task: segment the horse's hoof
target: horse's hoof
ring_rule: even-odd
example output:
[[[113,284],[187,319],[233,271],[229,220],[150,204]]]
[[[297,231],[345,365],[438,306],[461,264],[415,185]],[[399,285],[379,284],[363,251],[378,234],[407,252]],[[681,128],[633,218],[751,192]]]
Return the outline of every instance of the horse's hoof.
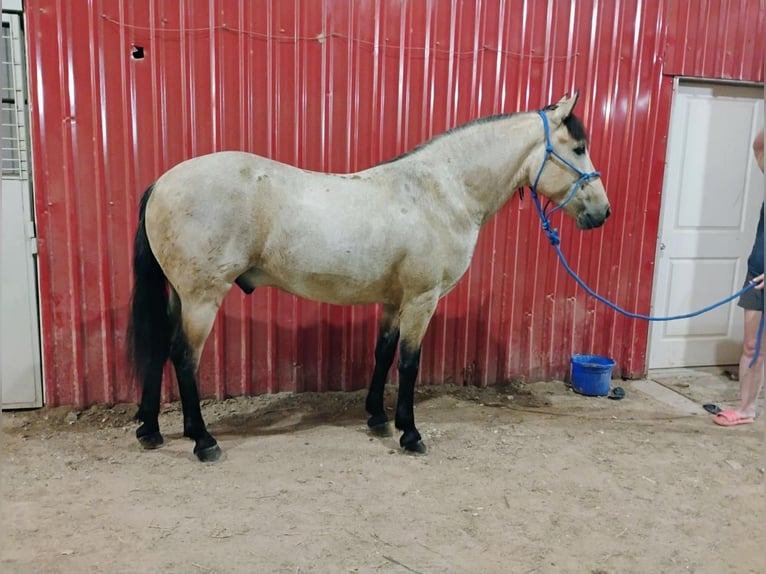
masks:
[[[415,454],[427,454],[427,448],[421,439],[413,443],[401,444],[406,453]]]
[[[426,446],[422,441],[419,432],[415,430],[405,432],[400,439],[400,446],[407,452],[417,454],[425,454],[427,450]]]
[[[367,422],[368,427],[372,434],[379,436],[390,436],[391,432],[387,417],[384,413],[380,415],[374,415],[369,418]]]
[[[369,427],[370,433],[376,436],[383,437],[388,437],[392,435],[391,429],[389,423],[384,423]]]
[[[146,435],[137,437],[141,445],[145,449],[150,450],[158,448],[164,444],[164,440],[160,432],[156,432]]]
[[[199,449],[195,447],[194,453],[201,462],[215,462],[221,458],[222,452],[221,448],[216,444],[212,444],[214,445]]]
[[[159,431],[138,434],[143,430],[140,427],[136,432],[136,437],[143,448],[149,450],[156,449],[163,445],[164,441],[163,437]]]

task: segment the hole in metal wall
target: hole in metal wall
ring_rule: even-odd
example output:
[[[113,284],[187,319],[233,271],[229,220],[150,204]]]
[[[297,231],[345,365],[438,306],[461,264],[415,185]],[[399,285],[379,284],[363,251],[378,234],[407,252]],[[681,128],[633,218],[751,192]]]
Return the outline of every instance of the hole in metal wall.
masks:
[[[133,45],[131,51],[131,57],[135,60],[139,60],[144,59],[145,55],[144,52],[144,48],[141,46]]]

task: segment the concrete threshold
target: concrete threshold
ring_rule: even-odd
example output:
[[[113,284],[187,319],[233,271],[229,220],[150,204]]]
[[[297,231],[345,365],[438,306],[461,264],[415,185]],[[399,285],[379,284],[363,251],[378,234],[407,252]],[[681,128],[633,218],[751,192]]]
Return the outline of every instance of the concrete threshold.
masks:
[[[640,391],[658,401],[672,408],[681,414],[707,414],[707,412],[697,403],[665,386],[651,380],[636,380],[631,383],[632,389]]]

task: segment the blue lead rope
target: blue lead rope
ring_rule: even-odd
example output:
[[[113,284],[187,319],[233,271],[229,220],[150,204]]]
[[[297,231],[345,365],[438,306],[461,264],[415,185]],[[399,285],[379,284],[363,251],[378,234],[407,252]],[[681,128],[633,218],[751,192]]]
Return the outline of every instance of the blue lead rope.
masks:
[[[586,293],[621,314],[630,318],[658,322],[677,320],[691,318],[702,314],[728,303],[754,288],[756,284],[753,280],[739,291],[717,302],[695,311],[683,314],[668,316],[654,316],[631,312],[624,309],[593,291],[577,274],[568,264],[560,248],[561,240],[557,229],[551,227],[550,216],[565,206],[572,198],[581,185],[588,180],[600,176],[600,172],[583,172],[561,156],[553,149],[550,139],[550,132],[548,120],[546,114],[542,110],[538,112],[543,122],[546,144],[546,154],[532,186],[530,191],[541,222],[541,226],[566,271]],[[540,201],[536,189],[543,170],[552,154],[580,176],[571,189],[564,201],[547,212],[548,202],[545,209],[540,205]],[[748,367],[753,367],[759,356],[764,327],[764,314],[762,311],[756,341],[755,354]]]

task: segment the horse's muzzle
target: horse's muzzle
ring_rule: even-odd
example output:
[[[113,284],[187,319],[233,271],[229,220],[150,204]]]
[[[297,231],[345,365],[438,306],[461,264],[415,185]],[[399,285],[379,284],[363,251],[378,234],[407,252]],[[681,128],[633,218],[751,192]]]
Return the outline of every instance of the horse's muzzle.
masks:
[[[583,230],[587,230],[597,228],[603,225],[608,217],[612,214],[609,205],[604,208],[602,209],[584,209],[577,218],[577,227]]]

